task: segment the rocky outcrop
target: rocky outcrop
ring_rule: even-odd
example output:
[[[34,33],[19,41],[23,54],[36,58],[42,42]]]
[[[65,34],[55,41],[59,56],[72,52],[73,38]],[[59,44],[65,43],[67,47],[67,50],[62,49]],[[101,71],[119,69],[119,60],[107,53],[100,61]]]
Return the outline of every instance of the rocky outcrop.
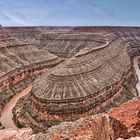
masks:
[[[0,100],[0,115],[2,110],[8,101],[14,96],[27,86],[32,83],[35,78],[35,74],[36,75],[44,69],[48,69],[57,65],[63,61],[63,60],[58,58],[58,57],[51,54],[47,51],[46,50],[42,51],[41,51],[34,46],[30,45],[27,41],[26,43],[19,40],[13,36],[14,37],[9,36],[6,31],[2,31],[4,32],[0,37]],[[1,31],[0,29],[0,33],[1,35]]]
[[[105,114],[101,114],[103,115],[98,115],[85,118],[82,118],[75,122],[64,122],[56,126],[54,126],[48,129],[45,134],[41,133],[35,134],[33,136],[33,133],[31,129],[30,129],[12,130],[10,129],[0,130],[0,140],[6,140],[4,139],[15,140],[59,140],[81,140],[79,139],[84,140],[116,140],[117,137],[127,138],[128,135],[127,128],[122,124],[118,121],[111,117]]]
[[[118,121],[107,115],[103,114],[101,115],[92,116],[87,118],[82,118],[75,122],[65,122],[60,124],[60,125],[49,128],[46,132],[46,134],[42,134],[40,133],[34,136],[33,135],[34,139],[40,139],[44,140],[48,139],[55,140],[73,139],[78,140],[82,139],[83,140],[114,140],[120,136],[126,138],[128,133],[126,127]]]
[[[62,64],[58,65],[50,74],[46,73],[36,79],[33,85],[33,89],[29,98],[27,102],[27,106],[25,109],[19,102],[14,111],[14,119],[18,124],[22,126],[26,125],[32,128],[36,131],[45,130],[49,127],[58,124],[63,121],[74,121],[82,117],[85,117],[94,114],[98,113],[103,112],[114,106],[116,106],[136,96],[137,95],[135,85],[137,81],[136,76],[134,70],[131,66],[130,60],[127,51],[127,47],[125,43],[120,39],[113,36],[109,43],[105,43],[105,45],[100,46],[97,48],[90,48],[84,52],[80,52],[75,56],[69,59]],[[16,118],[16,112],[19,115]],[[19,119],[19,116],[21,116],[22,119]],[[19,113],[24,114],[23,116]],[[26,112],[25,114],[22,112]]]
[[[30,96],[27,96],[20,99],[13,111],[15,124],[20,127],[24,127],[27,126],[32,128],[34,132],[47,132],[49,127],[56,125],[62,122],[76,121],[77,119],[106,111],[111,108],[117,106],[138,95],[135,87],[138,80],[132,65],[131,59],[136,55],[140,54],[140,50],[138,46],[140,42],[139,31],[140,28],[104,27],[100,28],[87,27],[67,28],[47,27],[49,28],[42,27],[32,28],[34,27],[22,28],[13,28],[0,28],[0,86],[1,108],[19,91],[29,83],[34,82],[30,78],[40,70],[55,67],[51,72],[43,74],[36,79],[33,85],[33,89]],[[132,127],[128,128],[133,136],[138,134],[139,125],[135,125],[135,128]],[[102,119],[96,120],[102,123]],[[65,63],[63,58],[57,56],[65,57]]]
[[[32,135],[32,139],[37,140],[44,140],[48,139],[55,140],[62,140],[67,139],[72,140],[70,139],[78,140],[82,139],[83,140],[117,140],[121,140],[130,138],[132,140],[136,138],[131,138],[132,137],[140,136],[139,129],[140,131],[139,124],[140,118],[139,114],[140,110],[140,100],[139,98],[135,98],[123,104],[118,107],[114,108],[107,112],[110,115],[104,114],[93,115],[88,117],[82,118],[74,122],[64,122],[52,127],[45,131],[45,134],[40,133]]]
[[[129,135],[132,136],[140,136],[140,98],[135,98],[125,103],[118,107],[112,109],[107,113],[111,116],[115,118],[121,122],[127,127],[129,131]]]
[[[25,128],[27,129],[12,130],[14,129],[6,129],[0,130],[0,140],[31,140],[31,138],[33,134],[32,130],[29,128]]]

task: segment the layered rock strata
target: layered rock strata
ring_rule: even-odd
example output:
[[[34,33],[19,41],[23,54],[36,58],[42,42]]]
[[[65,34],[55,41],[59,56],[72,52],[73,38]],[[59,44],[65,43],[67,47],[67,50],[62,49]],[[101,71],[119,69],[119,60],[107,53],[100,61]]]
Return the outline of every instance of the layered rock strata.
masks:
[[[6,129],[0,130],[0,139],[3,140],[7,139],[10,140],[54,140],[117,140],[115,139],[120,137],[124,138],[128,138],[128,132],[126,127],[117,120],[108,115],[104,114],[99,114],[101,115],[92,116],[80,119],[75,122],[64,122],[56,126],[54,126],[48,129],[45,134],[41,133],[35,134],[33,134],[32,130],[29,128],[17,130],[10,129]]]
[[[60,30],[56,28],[58,30],[43,28],[35,28],[31,29],[17,28],[16,29],[12,28],[10,29],[8,28],[3,29],[8,32],[10,32],[10,36],[13,37],[15,37],[24,42],[32,45],[43,51],[43,50],[45,51],[46,50],[60,57],[69,57],[67,58],[74,56],[80,50],[84,48],[93,48],[97,46],[103,45],[106,40],[108,39],[112,39],[112,36],[114,36],[112,33],[108,34],[104,31],[99,34],[95,32],[87,33],[71,32],[72,28],[60,29]]]
[[[2,47],[0,47],[0,68],[0,88],[2,89],[3,87],[11,85],[16,83],[27,77],[32,75],[35,71],[53,66],[54,66],[60,63],[60,60],[55,56],[51,54],[46,51],[41,51],[34,47],[30,45],[26,44],[20,44],[22,43],[15,45],[9,45],[9,42],[6,43],[8,44],[2,44],[1,43]],[[16,43],[16,40],[15,41]]]
[[[14,110],[14,119],[17,124],[21,126],[29,126],[35,130],[36,132],[41,131],[46,131],[47,128],[53,125],[55,125],[63,121],[74,121],[82,117],[88,116],[94,114],[105,111],[114,106],[116,106],[132,98],[137,95],[135,87],[137,80],[128,55],[127,50],[127,46],[121,38],[113,38],[108,41],[104,42],[104,45],[99,46],[95,48],[90,48],[82,50],[73,57],[68,60],[62,64],[58,65],[50,74],[45,74],[41,76],[36,79],[33,85],[33,89],[30,96],[28,100],[23,103],[18,103]],[[24,107],[23,104],[26,104],[27,107]]]
[[[24,139],[37,140],[128,140],[128,139],[132,140],[139,139],[140,134],[139,132],[140,128],[139,130],[140,122],[139,124],[140,118],[140,113],[139,115],[140,109],[140,98],[135,98],[117,107],[110,110],[106,113],[98,114],[99,115],[94,115],[82,118],[74,122],[63,122],[58,125],[54,126],[53,126],[47,130],[45,134],[42,133],[34,134],[33,133],[29,128],[16,131],[14,130],[4,129],[6,130],[0,130],[0,139],[5,140],[5,138],[9,139],[20,140]]]
[[[1,91],[0,96],[0,100],[1,98],[0,103],[0,115],[2,111],[5,106],[10,100],[11,99],[16,95],[19,93],[28,86],[33,83],[33,82],[35,78],[35,76],[30,76],[32,77],[29,77],[11,86],[7,88],[5,88]]]
[[[24,88],[29,84],[32,83],[35,78],[35,74],[36,74],[44,69],[48,69],[57,65],[63,61],[63,60],[58,58],[58,57],[53,55],[46,51],[42,51],[31,45],[27,43],[22,42],[16,38],[12,37],[9,37],[6,33],[0,36],[0,98],[1,96],[0,105],[0,113],[7,102],[17,93]]]
[[[127,127],[127,128],[129,132],[129,136],[132,137],[136,136],[140,136],[140,98],[135,98],[125,103],[118,107],[114,108],[109,111],[108,110],[108,115],[109,115],[118,120]]]
[[[13,111],[15,124],[20,127],[29,126],[36,132],[40,131],[45,132],[47,131],[48,127],[59,124],[60,122],[67,121],[74,121],[80,118],[105,111],[130,99],[138,95],[135,86],[138,81],[130,59],[140,54],[139,48],[140,38],[140,28],[104,27],[81,27],[71,28],[66,27],[62,28],[58,27],[41,27],[33,28],[35,27],[20,28],[14,27],[16,28],[0,28],[0,96],[2,100],[0,102],[1,108],[18,92],[34,81],[36,72],[56,66],[51,73],[46,73],[36,79],[33,85],[33,89],[30,96],[26,96],[25,98],[21,98]],[[59,64],[64,60],[57,57],[57,56],[66,57],[66,62]],[[51,53],[56,55],[49,54]]]
[[[47,140],[45,139],[52,140],[115,140],[120,137],[125,138],[129,137],[128,136],[128,132],[126,127],[118,121],[113,118],[109,116],[104,114],[100,114],[100,115],[91,116],[86,118],[82,118],[75,122],[65,122],[58,125],[52,127],[47,130],[46,134],[42,134],[40,133],[31,137],[34,138],[36,140]]]

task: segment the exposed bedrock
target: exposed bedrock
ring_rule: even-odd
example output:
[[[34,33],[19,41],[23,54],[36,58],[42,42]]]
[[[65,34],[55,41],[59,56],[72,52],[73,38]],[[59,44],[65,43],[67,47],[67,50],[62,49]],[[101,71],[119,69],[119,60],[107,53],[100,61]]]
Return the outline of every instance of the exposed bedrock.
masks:
[[[29,126],[36,132],[40,131],[45,132],[48,127],[58,124],[64,121],[74,121],[80,118],[105,111],[112,107],[117,106],[122,103],[138,95],[135,86],[136,86],[137,80],[134,69],[131,67],[131,63],[129,57],[127,53],[127,46],[123,40],[118,38],[116,38],[107,43],[107,47],[103,46],[99,49],[95,49],[93,48],[85,51],[80,52],[75,56],[71,58],[62,64],[58,65],[50,74],[45,74],[41,76],[36,79],[33,85],[33,89],[29,98],[28,99],[21,99],[15,107],[13,111],[14,115],[14,120],[18,126]]]
[[[87,140],[122,140],[126,139],[135,140],[139,139],[140,133],[140,106],[140,98],[135,98],[119,106],[114,108],[107,112],[108,114],[109,115],[103,114],[93,115],[89,117],[82,118],[74,122],[64,122],[50,128],[46,131],[46,134],[42,134],[40,133],[36,135],[33,136],[33,138],[38,139],[42,139],[42,140],[46,138],[54,140],[57,139],[57,140],[72,139],[78,140],[82,139]]]
[[[103,113],[96,115],[92,115],[87,117],[81,118],[74,122],[63,122],[58,125],[54,126],[53,126],[47,130],[45,134],[41,133],[35,134],[28,128],[19,130],[15,130],[9,129],[0,130],[0,139],[5,140],[5,138],[10,139],[10,138],[16,140],[24,140],[25,138],[31,140],[117,140],[124,140],[128,139],[133,140],[138,139],[140,135],[140,122],[140,98],[135,98],[123,104],[118,107],[114,108],[107,112],[107,114]]]
[[[23,128],[25,129],[20,129],[16,130],[12,129],[6,129],[0,130],[0,140],[31,140],[32,134],[33,136],[33,131],[29,128]]]
[[[0,139],[3,140],[7,139],[12,140],[56,140],[117,140],[115,139],[120,137],[124,138],[127,138],[128,136],[128,132],[126,127],[117,120],[108,115],[104,114],[99,114],[101,115],[97,115],[79,119],[75,122],[64,122],[56,126],[54,126],[48,129],[45,134],[41,133],[35,134],[33,134],[32,130],[28,128],[24,129],[16,130],[8,129],[0,130]]]
[[[40,50],[49,51],[49,52],[61,57],[68,57],[68,58],[73,56],[81,50],[81,49],[86,48],[92,48],[103,45],[108,39],[112,39],[112,36],[116,37],[112,33],[108,34],[107,38],[105,35],[107,34],[105,31],[100,34],[99,35],[93,32],[91,34],[90,32],[84,33],[74,32],[76,33],[71,32],[70,33],[71,29],[59,30],[59,29],[55,31],[56,30],[48,30],[47,28],[45,29],[37,28],[33,30],[26,30],[22,29],[18,31],[16,30],[10,31],[10,36],[15,37],[25,42],[26,44],[27,42],[30,44],[37,47]]]
[[[111,108],[117,106],[138,95],[135,87],[138,80],[130,58],[132,58],[139,54],[140,50],[139,45],[140,41],[139,32],[137,32],[137,28],[97,28],[93,29],[85,27],[86,28],[47,28],[43,27],[35,28],[3,28],[4,34],[0,34],[0,84],[1,110],[9,100],[17,93],[34,81],[33,88],[30,95],[20,99],[13,111],[14,117],[13,119],[17,126],[22,127],[31,127],[34,132],[46,132],[49,127],[53,126],[65,121],[75,121],[80,118],[106,111]],[[53,67],[56,66],[51,72],[47,73],[47,72],[40,76],[35,80],[34,82],[36,72]],[[67,57],[65,62],[61,63],[63,59],[56,56]],[[9,36],[6,32],[10,33]]]
[[[36,140],[36,139],[40,140],[40,139],[44,140],[48,139],[55,140],[63,140],[67,139],[72,140],[70,139],[79,140],[117,140],[115,139],[120,137],[124,138],[127,138],[128,136],[128,132],[126,127],[118,121],[113,118],[109,116],[104,114],[100,114],[100,115],[91,116],[86,118],[82,118],[80,119],[75,122],[64,122],[56,126],[54,126],[48,129],[45,134],[41,134],[41,133],[38,134],[33,136],[34,139]]]
[[[111,116],[118,120],[122,123],[127,127],[129,133],[129,137],[131,137],[140,136],[140,97],[136,98],[135,98],[125,103],[118,107],[116,107],[108,111],[107,113]]]
[[[27,86],[32,83],[35,78],[35,75],[41,72],[45,69],[46,70],[57,65],[63,61],[63,59],[59,59],[58,57],[53,55],[46,51],[41,51],[34,46],[30,45],[31,44],[20,42],[17,38],[5,36],[0,36],[0,99],[1,97],[0,104],[0,114],[2,110],[2,109],[11,98],[22,90]]]

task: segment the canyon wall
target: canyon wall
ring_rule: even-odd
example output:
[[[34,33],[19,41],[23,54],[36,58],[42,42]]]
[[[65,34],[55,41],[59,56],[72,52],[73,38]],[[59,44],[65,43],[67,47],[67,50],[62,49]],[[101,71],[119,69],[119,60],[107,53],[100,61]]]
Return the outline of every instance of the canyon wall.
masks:
[[[63,59],[59,59],[58,57],[51,54],[47,51],[42,51],[31,45],[23,42],[13,36],[9,36],[6,31],[3,31],[3,34],[1,31],[0,42],[0,95],[1,99],[0,104],[0,112],[1,114],[2,109],[11,98],[28,85],[32,83],[35,78],[35,75],[42,71],[44,69],[48,69],[57,65],[63,61]]]
[[[13,110],[14,120],[15,124],[19,127],[31,127],[35,133],[40,132],[47,132],[56,127],[49,128],[49,127],[60,124],[66,121],[66,127],[72,127],[74,123],[77,123],[77,120],[81,118],[104,112],[125,102],[137,96],[136,84],[138,81],[133,65],[132,61],[134,57],[140,55],[140,50],[139,46],[140,40],[140,28],[134,28],[130,27],[126,28],[118,27],[74,27],[76,28],[68,27],[30,27],[20,28],[5,27],[0,29],[0,99],[1,97],[0,106],[0,112],[9,100],[23,89],[30,84],[32,84],[33,88],[30,96],[28,96],[21,98]],[[99,126],[102,131],[102,134],[97,135],[97,140],[100,136],[103,139],[110,139],[122,137],[127,138],[127,135],[122,135],[118,128],[114,128],[114,125],[119,126],[125,134],[128,134],[128,127],[115,120],[112,117],[104,116],[95,117],[94,128],[91,125],[90,130],[87,134],[93,138]],[[57,129],[65,133],[65,129],[61,129],[56,126]],[[82,130],[82,136],[86,139],[84,132]],[[138,133],[131,133],[132,136],[138,135]],[[38,72],[44,73],[41,76]],[[103,124],[107,124],[104,129]],[[91,128],[93,128],[94,133],[92,133]],[[69,123],[69,121],[74,121],[73,123]],[[42,134],[43,138],[47,136]],[[83,120],[80,125],[84,124]],[[111,131],[107,129],[111,127]],[[84,126],[84,131],[87,129]],[[73,139],[76,136],[72,136]]]
[[[36,132],[40,131],[45,132],[50,127],[64,121],[74,121],[80,118],[106,111],[107,110],[137,96],[137,92],[135,87],[137,82],[137,78],[134,70],[131,64],[129,56],[127,52],[127,44],[121,39],[113,35],[109,35],[104,33],[101,40],[105,40],[104,44],[92,48],[88,47],[81,50],[74,56],[67,60],[62,64],[56,66],[50,74],[46,73],[38,77],[34,82],[30,97],[24,101],[24,102],[20,100],[13,111],[14,115],[14,120],[19,127],[28,126],[32,128]],[[100,39],[97,34],[97,38]],[[26,107],[24,106],[26,103]]]
[[[139,139],[140,135],[140,114],[140,100],[139,98],[135,98],[131,100],[119,106],[120,107],[113,108],[109,111],[107,113],[103,113],[82,118],[74,122],[63,122],[58,125],[54,126],[45,131],[47,132],[43,134],[44,133],[33,134],[33,131],[29,128],[17,130],[10,129],[6,129],[0,130],[0,139],[3,140],[7,139],[12,140],[24,140],[26,137],[26,140],[72,140],[82,140],[80,139],[87,140],[129,140],[127,139],[134,140]]]

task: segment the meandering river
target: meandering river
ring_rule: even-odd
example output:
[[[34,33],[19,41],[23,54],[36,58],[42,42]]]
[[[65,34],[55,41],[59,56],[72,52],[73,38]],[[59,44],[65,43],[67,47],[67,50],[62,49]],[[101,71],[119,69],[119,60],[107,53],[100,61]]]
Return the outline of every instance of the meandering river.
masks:
[[[17,128],[12,119],[13,117],[12,111],[18,100],[22,97],[28,94],[31,90],[32,86],[29,86],[26,88],[21,92],[13,97],[6,105],[3,110],[1,114],[0,121],[2,125],[6,128],[10,128],[17,129]]]

